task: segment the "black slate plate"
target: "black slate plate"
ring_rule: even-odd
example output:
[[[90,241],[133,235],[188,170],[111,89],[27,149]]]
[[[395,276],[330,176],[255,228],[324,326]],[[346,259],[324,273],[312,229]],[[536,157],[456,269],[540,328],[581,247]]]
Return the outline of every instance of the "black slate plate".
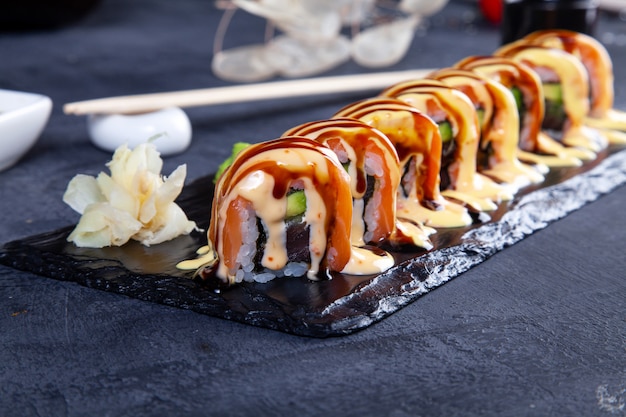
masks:
[[[198,247],[206,243],[205,234],[197,233],[147,248],[134,241],[120,248],[90,249],[78,248],[65,241],[73,226],[7,243],[0,251],[0,263],[18,269],[60,280],[72,281],[88,287],[109,291],[144,300],[192,310],[204,314],[300,335],[322,337],[348,334],[371,325],[507,247],[626,182],[626,149],[612,149],[606,151],[595,160],[578,168],[553,169],[542,184],[524,189],[513,201],[500,205],[489,221],[464,228],[441,230],[433,237],[434,249],[428,252],[394,253],[397,265],[381,275],[357,277],[338,274],[328,281],[312,282],[304,278],[281,278],[266,284],[244,284],[217,293],[200,282],[190,279],[189,274],[174,268],[177,261],[193,258]],[[178,202],[190,218],[206,229],[208,224],[213,191],[212,176],[199,179],[186,187]]]

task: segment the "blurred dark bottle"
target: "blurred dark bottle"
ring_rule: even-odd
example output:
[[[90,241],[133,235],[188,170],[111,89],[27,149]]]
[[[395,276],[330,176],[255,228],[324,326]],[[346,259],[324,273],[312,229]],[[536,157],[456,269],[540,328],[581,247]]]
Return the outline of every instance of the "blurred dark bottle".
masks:
[[[51,29],[70,24],[82,18],[94,9],[102,0],[0,0],[0,32],[9,31]]]
[[[518,39],[534,31],[542,29],[567,29],[587,34],[593,36],[597,19],[598,9],[597,0],[505,0],[501,25],[501,42],[505,44]]]

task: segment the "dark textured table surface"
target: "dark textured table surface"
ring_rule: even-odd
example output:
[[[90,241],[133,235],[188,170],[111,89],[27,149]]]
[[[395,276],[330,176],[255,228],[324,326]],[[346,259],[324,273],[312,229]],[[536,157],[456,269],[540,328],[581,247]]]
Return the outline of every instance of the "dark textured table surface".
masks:
[[[557,416],[626,416],[626,187],[621,187],[509,248],[373,326],[349,336],[324,339],[298,337],[108,293],[0,266],[0,416],[253,415],[434,416],[438,415]],[[112,156],[90,145],[84,118],[62,115],[62,103],[90,98],[227,85],[210,74],[213,37],[220,15],[210,0],[103,1],[94,12],[73,25],[49,31],[0,32],[0,88],[37,92],[50,96],[55,104],[52,117],[39,142],[17,166],[0,174],[0,244],[75,223],[78,216],[60,200],[68,182],[77,173],[96,174]],[[188,167],[188,182],[214,171],[236,140],[258,141],[273,138],[294,125],[326,117],[360,96],[328,96],[190,109],[194,140],[188,151],[165,159],[165,174],[184,162]],[[473,2],[451,2],[442,13],[432,17],[427,31],[415,39],[409,57],[389,70],[448,66],[468,55],[491,53],[499,44],[498,29],[481,22]],[[616,69],[616,107],[626,109],[626,22],[604,14],[597,27],[597,36],[608,48]],[[252,43],[263,35],[263,22],[238,16],[228,36],[231,43]],[[350,62],[332,71],[334,75],[365,71]]]

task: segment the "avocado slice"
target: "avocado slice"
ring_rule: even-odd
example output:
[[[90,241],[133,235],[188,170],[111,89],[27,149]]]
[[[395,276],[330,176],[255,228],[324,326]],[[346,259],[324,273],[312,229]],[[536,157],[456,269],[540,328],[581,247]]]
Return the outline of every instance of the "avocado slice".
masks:
[[[439,131],[442,139],[442,143],[446,143],[453,139],[453,135],[451,123],[447,121],[443,121],[438,124]]]
[[[238,142],[233,145],[230,156],[220,164],[215,174],[214,179],[214,183],[217,183],[218,180],[224,172],[234,161],[238,154],[249,146],[250,146],[250,143],[242,142]]]
[[[306,198],[304,190],[293,190],[287,194],[287,203],[286,218],[289,218],[302,215],[306,210]]]
[[[521,112],[525,109],[524,108],[523,95],[519,87],[513,86],[510,91],[512,92],[513,96],[514,96],[518,111]]]
[[[545,102],[545,110],[544,119],[542,125],[544,129],[560,131],[563,127],[563,125],[567,117],[564,106],[562,90],[562,85],[559,83],[544,83],[543,87]]]
[[[544,96],[546,100],[558,104],[563,103],[562,86],[560,83],[545,83],[541,85],[543,86]]]
[[[485,113],[484,109],[480,108],[479,108],[476,110],[479,123],[479,126],[482,128],[484,121]]]

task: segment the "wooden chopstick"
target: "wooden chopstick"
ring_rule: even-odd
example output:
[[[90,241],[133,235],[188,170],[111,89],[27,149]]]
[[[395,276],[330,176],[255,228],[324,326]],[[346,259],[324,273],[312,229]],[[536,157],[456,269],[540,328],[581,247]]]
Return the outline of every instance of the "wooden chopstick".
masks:
[[[395,83],[407,80],[423,78],[433,70],[429,69],[413,70],[315,78],[261,83],[212,88],[113,97],[68,103],[64,107],[64,113],[74,115],[99,114],[134,114],[154,111],[169,107],[193,107],[262,100],[323,94],[381,90]]]

